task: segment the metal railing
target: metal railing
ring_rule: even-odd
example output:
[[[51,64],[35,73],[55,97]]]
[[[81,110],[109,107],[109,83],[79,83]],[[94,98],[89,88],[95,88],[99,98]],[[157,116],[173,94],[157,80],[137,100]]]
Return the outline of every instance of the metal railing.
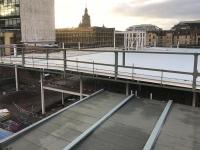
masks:
[[[63,71],[65,75],[66,71],[69,71],[91,74],[93,76],[99,75],[111,77],[115,79],[115,80],[120,79],[124,79],[141,81],[146,82],[151,82],[163,85],[166,84],[174,86],[179,86],[192,89],[192,91],[196,91],[199,84],[197,79],[200,75],[198,72],[198,59],[199,53],[183,52],[185,53],[175,52],[169,52],[155,51],[157,52],[149,51],[126,51],[96,50],[73,50],[57,48],[35,47],[28,47],[20,46],[16,47],[16,46],[0,46],[0,63],[3,64],[16,65],[24,67],[35,68],[42,68],[48,70],[56,70]],[[193,71],[189,72],[173,70],[152,68],[144,67],[138,67],[134,65],[125,65],[125,55],[129,53],[136,54],[160,54],[167,55],[185,55],[194,57],[193,62]],[[90,52],[97,53],[101,53],[101,52],[114,54],[113,57],[114,62],[108,63],[104,63],[92,60],[93,61],[81,60],[75,59],[75,57],[68,56],[68,54],[78,53],[74,56],[89,54]],[[164,75],[166,74],[183,75],[188,77],[187,79],[183,78],[184,79],[173,77],[168,77]],[[10,55],[5,55],[4,50],[9,48],[11,52]],[[122,57],[122,64],[119,64],[119,53]],[[146,73],[148,74],[137,72],[139,71],[145,71],[150,73]]]

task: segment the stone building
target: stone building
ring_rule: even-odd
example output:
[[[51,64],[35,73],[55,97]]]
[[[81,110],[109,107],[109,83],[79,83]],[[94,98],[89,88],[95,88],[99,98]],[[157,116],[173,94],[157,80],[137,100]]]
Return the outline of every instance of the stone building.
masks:
[[[113,28],[106,28],[105,26],[101,27],[91,27],[90,17],[88,13],[88,9],[86,7],[85,10],[85,14],[83,15],[81,23],[80,22],[79,27],[75,28],[70,28],[56,29],[56,41],[59,43],[64,43],[65,45],[65,47],[77,48],[79,47],[83,48],[87,48],[92,47],[90,48],[97,47],[109,47],[113,46],[114,40],[114,33],[115,29]]]
[[[56,34],[57,42],[60,43],[64,43],[65,45],[65,47],[72,48],[78,48],[79,45],[81,48],[98,47],[108,47],[113,46],[114,36],[113,37],[115,28],[96,27],[90,27],[84,28],[81,27],[77,28],[72,28],[56,29]]]
[[[172,29],[173,35],[173,44],[174,46],[179,45],[179,47],[200,47],[200,21],[183,21],[185,22],[181,22],[173,27]]]
[[[146,43],[147,47],[155,47],[159,45],[159,41],[158,36],[156,31],[149,31],[147,32]]]
[[[167,30],[149,31],[147,33],[147,46],[152,47],[152,46],[165,47],[200,47],[200,21],[183,21],[185,22],[181,22],[173,27],[171,30]]]
[[[158,31],[157,37],[158,35],[158,45],[156,46],[161,47],[172,47],[173,45],[173,32],[169,30],[164,30],[159,32]]]

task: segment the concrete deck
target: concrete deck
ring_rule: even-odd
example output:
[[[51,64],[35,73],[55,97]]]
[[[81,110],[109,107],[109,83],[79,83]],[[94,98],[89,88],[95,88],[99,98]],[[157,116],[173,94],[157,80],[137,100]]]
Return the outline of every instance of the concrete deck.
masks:
[[[159,137],[155,146],[154,150],[199,150],[200,148],[200,109],[198,108],[193,108],[193,107],[176,104],[172,107],[172,108],[171,112],[170,112],[168,117]]]
[[[130,101],[103,124],[94,132],[87,138],[75,147],[74,146],[74,150],[142,150],[148,139],[152,131],[164,108],[166,104],[165,102],[160,102],[151,100],[137,99],[134,98]]]
[[[93,124],[107,113],[124,99],[125,99],[125,95],[118,94],[109,92],[103,92],[87,100],[72,107],[37,127],[31,130],[19,138],[17,138],[13,141],[6,142],[3,146],[4,149],[9,148],[7,149],[20,150],[26,149],[33,150],[57,150],[62,149],[87,129]]]

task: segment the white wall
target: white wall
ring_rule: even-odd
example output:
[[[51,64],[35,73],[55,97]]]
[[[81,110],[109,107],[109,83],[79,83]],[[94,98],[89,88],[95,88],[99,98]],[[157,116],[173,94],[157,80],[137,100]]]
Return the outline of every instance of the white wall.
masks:
[[[54,4],[54,0],[20,0],[20,8],[21,22],[22,42],[26,43],[33,42],[50,42],[55,41],[55,21]]]

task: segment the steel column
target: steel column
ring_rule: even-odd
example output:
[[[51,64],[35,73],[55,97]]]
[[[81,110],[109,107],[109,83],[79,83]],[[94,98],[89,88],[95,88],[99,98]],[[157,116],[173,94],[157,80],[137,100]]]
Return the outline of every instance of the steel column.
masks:
[[[198,54],[194,54],[194,61],[193,76],[193,97],[192,106],[195,107],[196,105],[196,83],[198,75],[198,67],[197,69],[198,65]]]
[[[65,79],[66,77],[66,66],[67,68],[66,61],[66,50],[63,50],[63,59],[64,71],[63,69],[64,73],[63,75]]]
[[[62,93],[62,105],[64,105],[64,93]]]
[[[45,112],[45,106],[44,95],[43,82],[43,72],[41,72],[40,75],[41,91],[41,101],[42,113],[44,116]]]
[[[129,94],[129,85],[130,84],[126,83],[126,96],[130,95]]]
[[[116,48],[116,35],[114,30],[114,41],[113,46],[114,44],[114,51]]]
[[[80,77],[80,100],[83,99],[83,84],[82,77]]]
[[[126,54],[124,49],[124,52],[122,54],[123,59],[122,57],[123,60],[121,61],[123,62],[123,66],[125,66],[126,58]]]
[[[78,50],[82,49],[81,48],[81,44],[82,43],[78,42]]]
[[[25,59],[24,48],[22,48],[22,66],[26,65],[25,64]]]
[[[16,64],[15,66],[15,79],[16,87],[16,91],[19,91],[18,78],[18,69]]]
[[[118,52],[115,52],[115,81],[117,79],[118,73]]]

